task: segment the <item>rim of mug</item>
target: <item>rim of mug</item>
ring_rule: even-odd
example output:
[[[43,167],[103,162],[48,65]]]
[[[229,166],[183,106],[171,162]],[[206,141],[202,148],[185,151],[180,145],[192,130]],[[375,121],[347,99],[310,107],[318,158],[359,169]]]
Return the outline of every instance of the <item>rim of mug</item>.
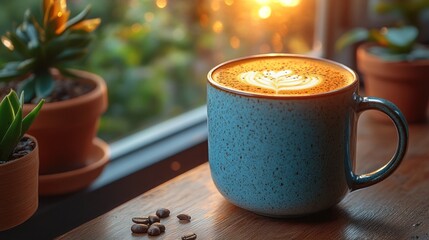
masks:
[[[214,87],[220,90],[231,93],[247,97],[265,98],[274,99],[300,99],[305,98],[320,97],[340,93],[348,90],[355,87],[359,82],[359,78],[357,74],[350,68],[340,63],[327,59],[319,57],[308,56],[300,54],[276,53],[268,53],[264,54],[249,55],[249,56],[232,59],[221,63],[214,67],[208,72],[207,77],[207,82]],[[260,93],[247,92],[222,85],[213,80],[212,76],[215,71],[224,66],[233,63],[245,60],[251,59],[264,58],[268,57],[270,58],[275,57],[288,57],[306,59],[324,62],[335,65],[348,71],[353,77],[353,81],[349,84],[343,87],[327,92],[318,93],[314,94],[290,95],[267,95]]]

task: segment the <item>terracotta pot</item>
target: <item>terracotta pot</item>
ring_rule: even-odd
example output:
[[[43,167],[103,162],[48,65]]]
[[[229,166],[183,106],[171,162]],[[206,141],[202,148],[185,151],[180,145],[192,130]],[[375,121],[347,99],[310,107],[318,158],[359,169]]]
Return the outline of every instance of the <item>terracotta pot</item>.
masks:
[[[387,62],[372,54],[367,51],[368,46],[369,48],[373,44],[364,44],[358,47],[357,54],[357,67],[364,77],[365,90],[365,94],[369,96],[374,96],[384,98],[396,104],[404,115],[409,123],[417,123],[426,121],[429,96],[429,60],[422,60],[407,62]],[[381,115],[372,115],[378,119],[388,120]]]
[[[101,140],[96,137],[93,141],[93,145],[89,154],[88,158],[90,162],[87,166],[75,170],[59,173],[39,176],[39,196],[46,196],[59,195],[63,194],[70,193],[83,189],[90,185],[102,172],[104,168],[107,164],[109,159],[109,145]]]
[[[50,103],[45,103],[38,116],[27,133],[36,137],[39,143],[40,149],[40,169],[39,173],[43,175],[69,171],[81,168],[87,166],[88,155],[92,147],[92,143],[97,131],[99,119],[101,115],[107,108],[107,89],[104,80],[99,76],[86,72],[77,70],[74,72],[81,77],[80,81],[88,82],[96,86],[92,91],[84,95],[65,101]],[[24,104],[24,112],[27,113],[34,108],[34,104]]]
[[[26,135],[36,143],[35,149],[31,152],[23,157],[0,165],[0,231],[6,230],[22,223],[31,217],[37,209],[38,205],[38,167],[39,169],[38,143],[34,137]]]

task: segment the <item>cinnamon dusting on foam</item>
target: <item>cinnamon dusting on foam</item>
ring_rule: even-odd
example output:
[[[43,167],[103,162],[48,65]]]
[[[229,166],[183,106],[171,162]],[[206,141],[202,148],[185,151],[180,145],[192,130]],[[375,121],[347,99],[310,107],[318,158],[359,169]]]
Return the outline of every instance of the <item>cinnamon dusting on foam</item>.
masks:
[[[348,86],[354,81],[354,77],[349,71],[331,63],[313,59],[284,56],[282,57],[275,56],[271,57],[250,58],[239,61],[232,62],[222,66],[214,71],[212,75],[212,79],[221,85],[230,88],[246,92],[268,95],[308,95],[329,92]]]

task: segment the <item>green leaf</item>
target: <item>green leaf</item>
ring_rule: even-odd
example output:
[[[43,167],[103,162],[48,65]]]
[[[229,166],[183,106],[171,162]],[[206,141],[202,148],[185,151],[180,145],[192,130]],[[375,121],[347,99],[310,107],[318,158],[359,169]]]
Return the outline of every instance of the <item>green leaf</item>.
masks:
[[[8,62],[0,72],[0,81],[8,81],[13,80],[22,75],[23,75],[23,72],[17,69],[20,63],[21,62]]]
[[[379,57],[385,61],[391,62],[400,61],[405,61],[407,57],[407,54],[401,54],[392,52],[391,50],[385,47],[377,46],[373,46],[368,49],[368,50],[370,53],[375,55]]]
[[[79,59],[83,57],[87,54],[87,49],[65,49],[65,50],[58,55],[57,55],[55,59],[58,61],[64,61],[75,60]]]
[[[367,29],[361,28],[357,28],[355,29],[350,31],[341,36],[336,43],[335,47],[337,51],[344,49],[346,47],[359,42],[363,41],[368,40],[369,36],[369,33]]]
[[[47,73],[36,74],[34,78],[35,84],[35,90],[36,98],[39,99],[45,98],[51,94],[54,88],[54,80],[50,73],[45,72]]]
[[[35,95],[35,84],[34,75],[32,75],[28,77],[28,78],[21,82],[18,88],[18,92],[21,92],[19,93],[25,92],[24,98],[24,102],[27,103],[31,102]]]
[[[24,103],[24,92],[22,92],[20,93],[19,102],[21,106],[22,107]]]
[[[29,37],[27,35],[23,29],[22,25],[21,25],[17,27],[15,31],[16,35],[21,41],[26,43],[30,41]]]
[[[36,106],[37,107],[33,108],[31,112],[26,115],[22,122],[22,133],[25,134],[37,116],[38,116],[39,112],[43,105],[45,101],[43,98]]]
[[[424,60],[429,59],[429,49],[424,47],[420,47],[418,46],[409,53],[411,54],[408,54],[407,59],[409,61],[413,61],[421,59]]]
[[[389,28],[386,33],[385,36],[390,46],[399,52],[407,52],[411,50],[412,46],[416,40],[418,35],[418,29],[412,26],[406,26],[408,27],[394,28]]]
[[[28,49],[31,51],[33,49],[37,49],[39,46],[39,39],[38,32],[34,25],[32,23],[32,19],[31,14],[29,10],[27,10],[25,14],[23,25],[23,29],[26,33],[29,39],[28,45]]]
[[[88,46],[92,39],[91,35],[86,34],[72,33],[68,33],[70,34],[65,34],[59,37],[55,38],[47,44],[47,55],[51,56],[55,56],[56,55],[65,49],[78,48],[84,48]]]
[[[37,49],[39,49],[40,45],[38,37],[38,33],[36,27],[35,29],[34,25],[30,24],[28,27],[28,31],[30,38],[30,42],[28,44],[28,49],[31,51]]]
[[[85,18],[88,16],[88,15],[91,9],[91,6],[87,6],[85,9],[76,16],[68,21],[66,24],[66,30],[75,25],[86,19]]]
[[[21,137],[22,137],[22,133],[21,129],[22,125],[22,108],[17,112],[16,116],[10,125],[3,138],[0,143],[0,150],[1,148],[0,156],[0,160],[3,161],[7,161],[9,157],[13,152]]]
[[[7,62],[9,63],[5,64],[4,69],[7,70],[17,70],[19,65],[22,62],[18,61],[10,61],[12,62]]]
[[[0,81],[9,81],[14,80],[23,75],[20,71],[15,70],[11,69],[2,69],[4,70],[0,71]]]
[[[7,130],[7,127],[5,126],[9,126],[12,122],[14,117],[13,118],[13,114],[14,116],[12,108],[10,106],[9,101],[7,96],[5,97],[4,97],[0,103],[0,141],[2,141]]]
[[[12,109],[14,116],[15,117],[20,108],[22,108],[21,104],[20,103],[19,99],[15,91],[11,91],[7,96],[7,98],[9,102],[10,106]]]
[[[19,65],[17,67],[18,70],[22,72],[29,72],[34,68],[36,61],[36,59],[34,58],[29,58],[19,63]]]

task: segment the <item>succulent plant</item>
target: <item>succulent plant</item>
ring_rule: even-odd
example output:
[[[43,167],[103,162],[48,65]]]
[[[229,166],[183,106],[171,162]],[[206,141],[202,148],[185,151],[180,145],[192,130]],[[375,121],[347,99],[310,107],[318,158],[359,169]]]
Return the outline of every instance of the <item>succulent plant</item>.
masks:
[[[66,64],[71,61],[80,59],[86,55],[92,38],[90,33],[97,28],[101,21],[99,18],[91,19],[86,19],[90,10],[90,6],[86,7],[82,12],[70,19],[70,12],[67,7],[66,0],[43,0],[43,17],[42,21],[38,22],[29,10],[26,11],[23,22],[12,31],[7,32],[1,39],[3,45],[17,56],[19,60],[7,63],[0,72],[0,81],[21,80],[17,92],[26,91],[24,102],[29,102],[33,99],[39,100],[51,94],[54,88],[54,82],[53,69],[57,69],[60,73],[70,76],[74,76],[71,72],[67,70]]]
[[[0,103],[0,163],[8,161],[15,148],[38,114],[45,100],[41,100],[31,112],[27,114],[27,116],[23,117],[23,105],[24,93],[21,94],[19,99],[15,91],[11,90],[10,93],[5,96]]]
[[[429,59],[429,49],[423,45],[416,42],[418,31],[414,26],[403,26],[405,27],[393,28],[369,29],[357,28],[350,31],[340,37],[336,44],[336,47],[339,51],[349,45],[359,42],[366,41],[374,42],[377,44],[368,49],[368,51],[382,58],[387,61],[404,61],[402,60],[411,61],[421,59]]]
[[[377,29],[373,29],[357,28],[347,32],[340,37],[336,43],[336,49],[340,50],[355,43],[366,41],[377,43],[376,44],[367,50],[387,61],[411,61],[421,59],[429,59],[429,48],[418,42],[419,32],[419,27],[423,27],[419,20],[420,15],[426,10],[429,10],[429,0],[411,0],[407,1],[399,0],[381,1],[375,6],[376,13],[383,14],[396,13],[399,19],[395,27],[384,27]]]

